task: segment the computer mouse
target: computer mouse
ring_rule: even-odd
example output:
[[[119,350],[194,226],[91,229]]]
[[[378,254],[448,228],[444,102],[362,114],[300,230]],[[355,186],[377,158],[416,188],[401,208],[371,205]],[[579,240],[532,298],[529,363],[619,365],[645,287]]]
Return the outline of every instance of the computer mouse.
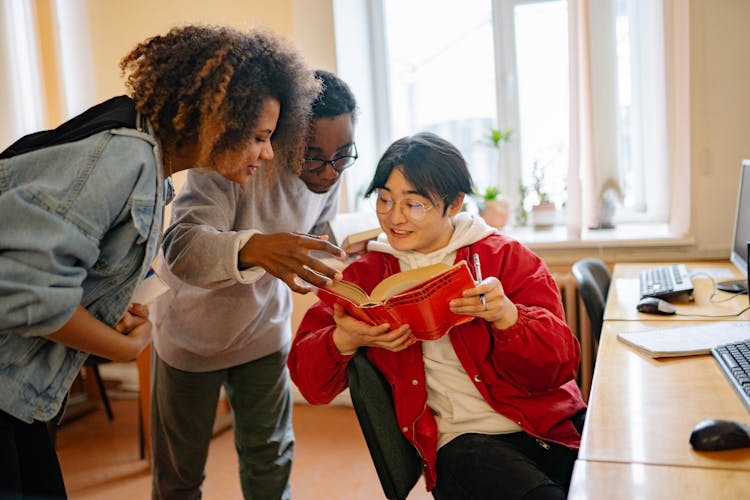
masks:
[[[695,450],[704,451],[715,451],[750,447],[750,426],[738,422],[727,420],[709,419],[699,422],[692,431],[690,437],[690,443]]]
[[[652,314],[672,315],[676,313],[676,308],[671,304],[665,300],[654,297],[645,297],[640,300],[637,305],[637,310],[640,312]]]

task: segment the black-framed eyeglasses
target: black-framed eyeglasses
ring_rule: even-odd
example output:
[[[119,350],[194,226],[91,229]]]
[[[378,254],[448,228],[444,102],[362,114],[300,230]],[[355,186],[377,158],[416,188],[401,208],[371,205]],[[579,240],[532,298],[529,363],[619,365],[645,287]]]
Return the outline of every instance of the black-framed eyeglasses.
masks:
[[[339,174],[354,164],[358,158],[358,154],[356,144],[353,143],[348,154],[338,156],[331,159],[311,158],[305,158],[304,161],[306,171],[313,174],[319,174],[324,170],[327,164],[330,164],[335,171]]]

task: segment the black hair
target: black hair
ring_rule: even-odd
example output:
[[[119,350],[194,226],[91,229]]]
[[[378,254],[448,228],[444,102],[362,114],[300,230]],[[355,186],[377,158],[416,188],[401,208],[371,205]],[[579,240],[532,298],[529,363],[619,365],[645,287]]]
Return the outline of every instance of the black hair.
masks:
[[[448,207],[461,193],[470,194],[474,191],[473,181],[465,160],[458,149],[448,141],[430,132],[422,132],[399,139],[390,145],[378,162],[374,176],[364,196],[369,196],[378,189],[384,187],[391,173],[395,168],[399,168],[408,182],[412,185],[418,194],[427,198],[437,205],[440,200],[444,200],[443,214],[447,212]]]
[[[353,93],[349,87],[344,81],[334,74],[328,71],[322,70],[315,70],[315,77],[322,85],[322,90],[312,105],[312,114],[313,118],[332,118],[347,113],[351,113],[352,119],[356,121],[356,116],[357,104]]]

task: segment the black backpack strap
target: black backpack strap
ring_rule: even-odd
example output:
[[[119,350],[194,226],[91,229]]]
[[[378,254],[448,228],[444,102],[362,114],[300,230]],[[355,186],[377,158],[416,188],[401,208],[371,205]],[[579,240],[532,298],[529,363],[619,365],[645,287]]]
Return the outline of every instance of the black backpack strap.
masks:
[[[79,140],[99,132],[116,128],[137,128],[137,114],[134,101],[130,97],[124,96],[115,97],[94,106],[65,122],[55,129],[37,132],[22,137],[0,153],[0,159],[8,158],[42,148]]]

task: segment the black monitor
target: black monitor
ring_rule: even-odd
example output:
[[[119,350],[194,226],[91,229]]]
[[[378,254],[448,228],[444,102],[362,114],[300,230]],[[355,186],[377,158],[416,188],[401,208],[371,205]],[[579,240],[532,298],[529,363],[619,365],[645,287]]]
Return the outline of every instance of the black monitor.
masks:
[[[737,293],[748,293],[748,248],[750,241],[750,160],[747,159],[742,162],[740,182],[738,197],[736,207],[735,222],[730,260],[745,277],[744,279],[736,280],[724,281],[717,284],[717,288],[721,290]]]

